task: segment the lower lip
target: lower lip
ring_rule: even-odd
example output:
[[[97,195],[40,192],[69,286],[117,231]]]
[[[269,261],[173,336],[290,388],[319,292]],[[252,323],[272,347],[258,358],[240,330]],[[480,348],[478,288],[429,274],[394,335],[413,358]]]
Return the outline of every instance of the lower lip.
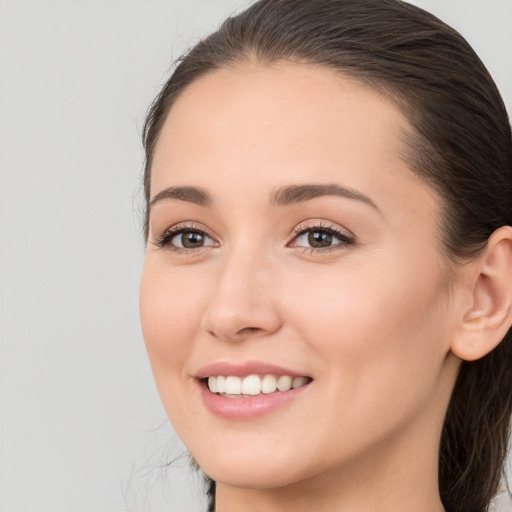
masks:
[[[300,396],[310,387],[311,383],[288,391],[277,391],[273,393],[265,394],[261,394],[251,397],[229,398],[211,392],[203,381],[199,382],[203,402],[208,411],[221,418],[233,420],[246,420],[265,415],[270,413],[288,404]]]

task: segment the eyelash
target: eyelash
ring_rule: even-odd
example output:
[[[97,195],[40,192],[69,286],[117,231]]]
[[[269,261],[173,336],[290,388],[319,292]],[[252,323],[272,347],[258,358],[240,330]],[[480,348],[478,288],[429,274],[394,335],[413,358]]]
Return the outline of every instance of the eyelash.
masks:
[[[315,253],[327,253],[353,245],[356,242],[354,237],[343,232],[334,226],[332,225],[325,225],[321,223],[314,225],[309,225],[304,223],[295,228],[290,236],[295,240],[306,233],[318,231],[325,232],[339,239],[339,243],[328,247],[322,248],[295,246],[302,249],[304,253],[312,254]]]
[[[354,237],[345,233],[331,225],[325,225],[321,224],[313,225],[302,224],[296,227],[291,234],[292,242],[301,236],[309,232],[321,231],[335,237],[341,241],[337,244],[324,248],[320,248],[297,246],[290,246],[303,249],[303,253],[326,253],[353,245],[355,241]],[[204,228],[191,224],[178,224],[166,230],[154,243],[157,247],[162,248],[166,247],[173,252],[183,254],[187,254],[196,252],[200,249],[204,249],[204,246],[197,249],[172,246],[171,242],[173,238],[185,232],[197,232],[213,240],[213,237]]]
[[[166,247],[173,252],[185,254],[193,252],[197,252],[197,249],[181,247],[172,246],[170,242],[175,237],[185,232],[194,232],[199,233],[213,239],[213,237],[202,227],[192,224],[178,224],[167,229],[162,235],[161,234],[154,243],[157,247],[162,248]],[[198,249],[204,248],[203,246]]]

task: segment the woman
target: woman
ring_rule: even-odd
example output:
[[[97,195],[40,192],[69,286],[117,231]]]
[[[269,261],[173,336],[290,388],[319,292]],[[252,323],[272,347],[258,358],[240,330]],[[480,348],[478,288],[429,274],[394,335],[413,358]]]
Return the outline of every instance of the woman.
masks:
[[[492,78],[461,35],[425,11],[396,0],[261,0],[225,24],[184,56],[150,109],[144,133],[147,250],[141,285],[141,317],[146,344],[160,395],[174,428],[208,478],[211,511],[485,511],[499,488],[511,415],[512,233],[512,139],[506,111]]]

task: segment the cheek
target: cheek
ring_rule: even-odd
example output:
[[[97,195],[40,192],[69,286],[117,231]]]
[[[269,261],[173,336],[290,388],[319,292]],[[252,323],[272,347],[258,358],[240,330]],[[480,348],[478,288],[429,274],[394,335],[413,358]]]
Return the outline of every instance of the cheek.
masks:
[[[447,289],[444,277],[432,256],[420,264],[412,258],[380,253],[377,257],[371,255],[366,257],[354,253],[354,257],[339,266],[319,266],[311,269],[301,268],[296,270],[294,275],[289,275],[285,286],[288,290],[288,297],[293,300],[294,307],[302,317],[311,321],[309,327],[320,330],[330,338],[335,337],[355,343],[354,336],[359,340],[354,348],[370,345],[374,348],[392,346],[396,343],[401,344],[399,339],[406,337],[412,341],[424,329],[430,329],[436,326],[442,313],[446,311]],[[389,334],[384,340],[378,332]]]
[[[154,378],[162,403],[171,422],[180,433],[192,431],[202,435],[204,426],[199,423],[190,406],[190,388],[184,384],[189,382],[189,376],[187,372],[187,364],[193,353],[200,323],[200,313],[205,289],[199,286],[202,280],[181,269],[175,269],[146,256],[140,287],[140,318],[145,342]]]
[[[184,362],[188,360],[193,347],[193,341],[199,327],[199,315],[202,298],[201,289],[197,286],[192,286],[188,274],[156,265],[148,257],[143,270],[140,287],[140,313],[143,335],[157,385],[160,390],[163,379],[173,379],[181,377],[185,367]]]
[[[351,410],[374,410],[398,395],[410,405],[434,392],[438,375],[447,351],[448,330],[443,320],[447,315],[447,294],[442,274],[434,265],[424,266],[419,276],[416,266],[398,258],[389,258],[386,265],[357,265],[334,269],[317,269],[314,275],[304,277],[289,295],[294,301],[288,305],[289,315],[301,331],[300,336],[308,341],[322,367],[319,379],[334,385],[332,400],[346,399],[351,402]]]

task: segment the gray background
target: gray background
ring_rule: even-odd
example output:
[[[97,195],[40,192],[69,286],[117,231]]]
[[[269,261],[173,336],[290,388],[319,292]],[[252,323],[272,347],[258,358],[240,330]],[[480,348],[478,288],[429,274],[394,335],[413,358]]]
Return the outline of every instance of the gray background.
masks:
[[[219,23],[226,15],[250,3],[242,0],[134,1],[10,1],[0,1],[0,512],[41,512],[204,511],[197,478],[188,470],[180,445],[169,426],[154,387],[138,321],[138,278],[144,253],[139,220],[140,197],[139,184],[143,158],[139,135],[147,106],[166,77],[172,59]],[[511,111],[512,105],[512,0],[418,0],[414,2],[441,16],[468,38],[493,74]],[[168,472],[159,468],[174,456],[179,458]],[[500,512],[512,510],[510,503],[498,505]]]

